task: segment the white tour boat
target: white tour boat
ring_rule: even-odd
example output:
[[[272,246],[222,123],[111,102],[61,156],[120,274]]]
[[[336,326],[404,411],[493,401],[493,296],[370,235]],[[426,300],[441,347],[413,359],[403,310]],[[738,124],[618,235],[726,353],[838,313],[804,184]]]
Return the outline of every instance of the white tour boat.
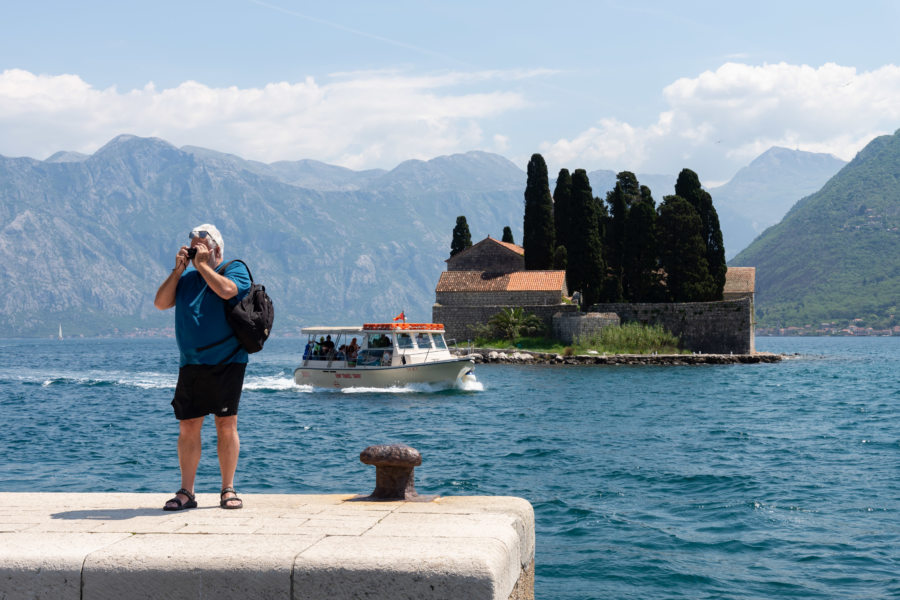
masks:
[[[380,388],[419,383],[454,385],[460,379],[473,376],[474,362],[473,358],[452,356],[444,337],[443,324],[425,323],[369,323],[359,327],[305,327],[301,332],[308,336],[302,363],[294,372],[294,380],[297,384],[331,388],[364,387]]]

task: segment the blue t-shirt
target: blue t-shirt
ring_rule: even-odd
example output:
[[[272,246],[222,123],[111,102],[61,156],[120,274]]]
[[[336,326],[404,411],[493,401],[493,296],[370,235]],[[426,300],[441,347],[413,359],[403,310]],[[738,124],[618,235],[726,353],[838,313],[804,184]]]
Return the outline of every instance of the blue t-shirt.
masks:
[[[191,267],[183,273],[177,284],[175,310],[175,332],[180,354],[180,366],[192,364],[207,364],[214,365],[223,361],[241,345],[235,336],[224,342],[199,352],[197,348],[212,344],[232,335],[232,330],[225,318],[224,300],[211,290],[199,272]],[[251,286],[249,274],[245,266],[239,262],[232,262],[222,274],[236,284],[238,291],[237,295],[228,301],[231,307],[238,303],[249,290]],[[242,348],[227,362],[232,363],[248,363],[248,353]]]

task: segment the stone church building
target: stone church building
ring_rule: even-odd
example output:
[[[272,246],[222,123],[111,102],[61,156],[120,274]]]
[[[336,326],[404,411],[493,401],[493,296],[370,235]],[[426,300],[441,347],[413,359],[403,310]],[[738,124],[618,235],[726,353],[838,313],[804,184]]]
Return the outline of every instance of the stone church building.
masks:
[[[473,338],[472,327],[485,324],[495,314],[506,308],[520,307],[542,319],[549,328],[554,314],[561,312],[577,312],[577,307],[569,302],[564,271],[526,271],[524,264],[524,248],[488,237],[446,260],[447,270],[442,273],[436,287],[436,298],[432,315],[433,322],[444,323],[447,337],[461,343]]]

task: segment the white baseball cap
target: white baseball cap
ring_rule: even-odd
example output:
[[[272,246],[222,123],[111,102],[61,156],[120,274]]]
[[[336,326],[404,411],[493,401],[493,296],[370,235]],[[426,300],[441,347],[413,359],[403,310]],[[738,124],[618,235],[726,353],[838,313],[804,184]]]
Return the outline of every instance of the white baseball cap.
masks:
[[[215,245],[224,253],[224,241],[220,232],[213,224],[202,224],[193,229],[190,234],[189,238],[199,237],[203,238],[207,236],[211,237]]]

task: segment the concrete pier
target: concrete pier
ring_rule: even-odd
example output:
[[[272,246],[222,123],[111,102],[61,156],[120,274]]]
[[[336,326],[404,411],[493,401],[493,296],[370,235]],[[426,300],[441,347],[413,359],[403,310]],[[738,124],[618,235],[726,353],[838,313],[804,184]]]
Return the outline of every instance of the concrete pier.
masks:
[[[175,512],[160,510],[169,494],[0,493],[0,599],[39,598],[58,600],[215,598],[220,599],[460,599],[525,600],[534,598],[534,513],[528,501],[512,497],[444,497],[425,502],[394,501],[388,502],[353,501],[353,495],[277,495],[241,494],[245,507],[240,510],[220,510],[218,494],[197,494],[199,508]]]

